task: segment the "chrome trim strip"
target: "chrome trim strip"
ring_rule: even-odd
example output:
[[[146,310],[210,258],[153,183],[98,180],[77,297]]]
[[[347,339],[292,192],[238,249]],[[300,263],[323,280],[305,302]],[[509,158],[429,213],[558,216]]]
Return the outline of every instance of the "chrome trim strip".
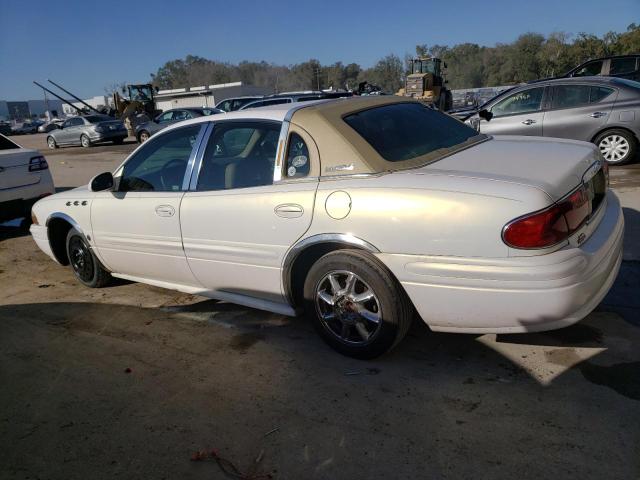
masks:
[[[362,239],[350,234],[336,233],[327,233],[323,234],[319,234],[308,237],[301,240],[291,247],[285,256],[282,269],[282,278],[284,295],[288,303],[295,308],[295,304],[291,287],[291,278],[292,268],[298,256],[308,247],[318,244],[336,242],[353,246],[363,249],[371,253],[380,253],[379,249],[370,243]]]
[[[197,182],[202,164],[203,157],[211,134],[214,128],[214,122],[212,121],[207,123],[202,131],[197,153],[194,157],[194,161],[187,185],[183,185],[183,191],[191,191],[195,190],[197,186]]]
[[[187,163],[186,169],[184,174],[182,186],[182,191],[188,191],[191,180],[195,162],[196,158],[199,154],[202,149],[202,141],[208,126],[206,123],[202,124],[199,132],[197,136]]]
[[[286,158],[287,145],[288,141],[288,135],[290,124],[289,118],[291,118],[288,111],[282,123],[281,131],[279,137],[276,157],[274,166],[273,181],[274,184],[281,181],[283,177],[283,170]]]

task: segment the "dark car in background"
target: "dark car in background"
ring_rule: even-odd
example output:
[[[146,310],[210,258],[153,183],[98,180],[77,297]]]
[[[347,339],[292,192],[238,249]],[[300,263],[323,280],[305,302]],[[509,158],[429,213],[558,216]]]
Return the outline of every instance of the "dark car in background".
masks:
[[[605,76],[624,78],[632,80],[640,81],[640,54],[636,55],[626,55],[605,57],[591,60],[579,65],[563,76],[565,77]]]
[[[222,110],[213,107],[193,108],[180,108],[167,110],[160,114],[151,121],[137,125],[135,129],[135,135],[139,143],[143,143],[147,140],[154,134],[170,125],[180,121],[186,120],[203,116],[224,113]]]
[[[634,160],[640,135],[640,82],[615,77],[583,77],[554,79],[523,85],[512,89],[498,96],[483,106],[480,111],[465,121],[482,133],[500,135],[525,135],[564,138],[591,142],[597,145],[603,156],[611,164],[623,164]]]
[[[14,135],[32,134],[37,133],[38,128],[41,124],[37,122],[25,122],[21,125],[15,127],[11,129],[11,134]]]
[[[116,144],[122,143],[128,134],[124,124],[122,121],[106,115],[92,115],[78,116],[69,118],[61,125],[60,129],[55,129],[49,132],[47,136],[47,144],[49,148],[54,149],[60,146],[75,145],[79,145],[86,148],[90,147],[94,144],[103,142],[110,141]]]
[[[254,101],[262,99],[264,97],[261,95],[257,96],[247,96],[228,98],[219,102],[216,106],[216,108],[225,112],[228,112],[240,110],[243,106]]]
[[[326,99],[331,99],[354,96],[352,92],[334,92],[312,91],[304,91],[300,92],[286,92],[262,97],[262,98],[246,104],[241,107],[240,110],[287,103]]]

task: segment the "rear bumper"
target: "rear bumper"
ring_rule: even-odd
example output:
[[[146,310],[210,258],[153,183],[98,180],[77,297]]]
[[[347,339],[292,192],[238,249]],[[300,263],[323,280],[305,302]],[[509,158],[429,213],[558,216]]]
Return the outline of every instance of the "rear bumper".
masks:
[[[96,142],[109,141],[121,139],[123,140],[129,135],[125,128],[124,130],[118,130],[103,132],[93,132],[89,135],[92,142]]]
[[[564,327],[579,321],[590,313],[606,295],[615,280],[621,264],[624,223],[621,207],[616,195],[609,191],[602,220],[589,239],[579,247],[568,247],[550,254],[530,257],[516,257],[500,259],[489,259],[379,254],[379,258],[391,269],[405,289],[420,315],[432,330],[467,333],[511,333],[550,330]]]

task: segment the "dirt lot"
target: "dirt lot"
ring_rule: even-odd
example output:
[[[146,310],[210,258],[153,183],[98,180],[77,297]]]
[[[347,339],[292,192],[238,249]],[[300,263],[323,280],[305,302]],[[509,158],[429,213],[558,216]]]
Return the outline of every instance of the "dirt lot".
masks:
[[[307,322],[147,286],[122,282],[104,290],[81,288],[68,269],[51,262],[19,227],[0,226],[0,449],[0,479],[211,479],[226,478],[214,462],[190,462],[193,451],[214,448],[241,468],[271,474],[276,478],[369,479],[588,478],[640,479],[640,270],[636,260],[640,234],[640,171],[638,164],[612,171],[612,184],[622,195],[627,223],[626,260],[614,289],[596,311],[575,327],[543,334],[474,336],[433,333],[416,321],[407,339],[392,353],[376,361],[362,362],[342,357],[325,347]],[[136,144],[46,151],[57,187],[66,188],[86,183],[92,175],[114,168]],[[44,147],[43,135],[18,138],[22,145]]]

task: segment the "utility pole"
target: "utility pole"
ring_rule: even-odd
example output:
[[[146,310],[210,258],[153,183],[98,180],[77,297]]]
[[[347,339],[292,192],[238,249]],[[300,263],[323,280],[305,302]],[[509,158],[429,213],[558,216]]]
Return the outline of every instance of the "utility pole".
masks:
[[[50,111],[48,99],[47,94],[45,90],[43,90],[45,104],[46,112],[46,116],[48,121],[51,121],[52,119],[51,111]]]

